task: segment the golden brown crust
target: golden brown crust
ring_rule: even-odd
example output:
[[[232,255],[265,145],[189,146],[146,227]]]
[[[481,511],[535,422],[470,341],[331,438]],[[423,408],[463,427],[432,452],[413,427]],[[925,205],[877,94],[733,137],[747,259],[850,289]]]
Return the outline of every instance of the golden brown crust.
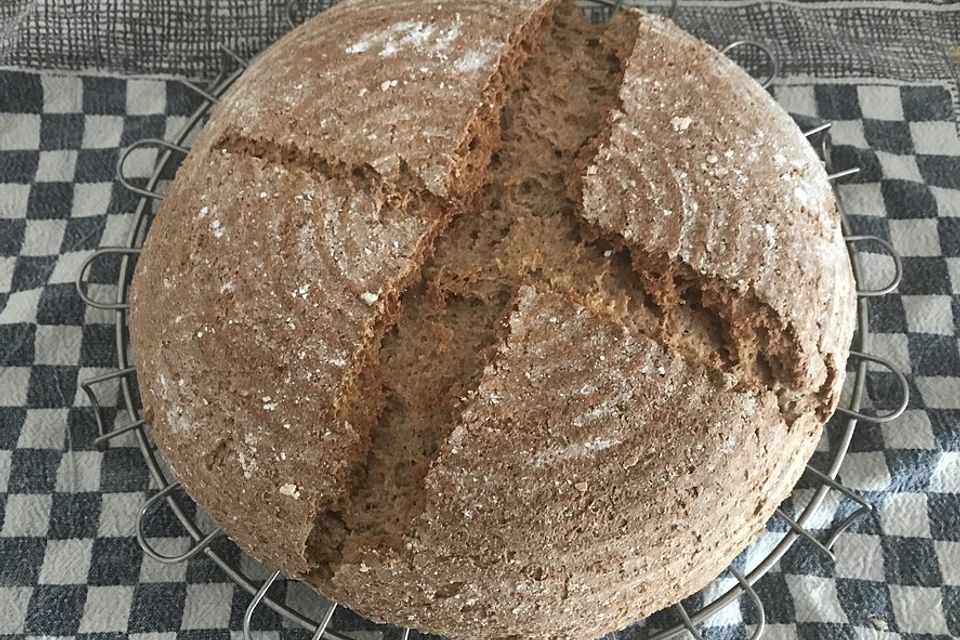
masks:
[[[400,302],[454,216],[470,213],[481,183],[517,171],[487,171],[500,134],[500,113],[554,0],[443,2],[349,0],[300,27],[257,59],[223,100],[186,161],[153,224],[134,279],[131,328],[145,410],[157,442],[190,493],[246,551],[372,618],[462,638],[583,637],[605,634],[697,590],[718,573],[755,534],[793,485],[818,439],[821,421],[836,405],[855,309],[851,274],[826,176],[795,126],[758,86],[716,52],[662,20],[631,11],[621,20],[619,102],[601,133],[557,165],[581,167],[567,186],[577,200],[567,217],[581,260],[567,280],[539,264],[571,243],[569,233],[545,234],[529,214],[498,251],[523,246],[523,228],[554,239],[555,245],[531,248],[537,259],[515,261],[549,277],[515,288],[509,314],[477,359],[477,375],[424,467],[427,478],[393,489],[423,493],[377,537],[351,529],[358,521],[357,487],[389,466],[390,452],[370,453],[376,424],[388,404],[378,357],[385,334],[401,315]],[[534,114],[560,118],[542,96],[562,96],[562,83],[521,99],[506,135],[574,136],[580,123],[561,134],[536,125]],[[435,283],[461,245],[452,241],[425,270]],[[451,275],[466,305],[480,299],[469,276]],[[598,299],[573,286],[590,278],[595,264]],[[484,230],[463,224],[464,248]],[[603,299],[611,280],[620,287],[617,300]],[[715,352],[724,341],[732,345],[724,360]],[[403,344],[389,348],[408,360]]]

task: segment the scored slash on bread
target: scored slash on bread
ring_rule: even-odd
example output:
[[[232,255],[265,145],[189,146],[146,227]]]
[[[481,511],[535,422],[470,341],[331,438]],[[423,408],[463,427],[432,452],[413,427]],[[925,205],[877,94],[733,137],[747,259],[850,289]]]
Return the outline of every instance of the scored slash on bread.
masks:
[[[701,589],[750,541],[796,481],[838,399],[855,311],[853,280],[826,175],[796,127],[759,86],[714,50],[662,19],[627,10],[602,30],[589,26],[571,2],[440,2],[348,0],[295,30],[256,59],[221,101],[178,174],[150,231],[133,283],[131,331],[146,415],[159,447],[191,494],[244,550],[373,619],[462,638],[589,637],[612,631]]]

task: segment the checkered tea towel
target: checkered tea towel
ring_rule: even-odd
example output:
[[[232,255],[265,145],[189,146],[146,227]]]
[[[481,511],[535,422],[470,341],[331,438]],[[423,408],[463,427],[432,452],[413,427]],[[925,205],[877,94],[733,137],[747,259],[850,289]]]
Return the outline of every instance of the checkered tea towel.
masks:
[[[337,3],[331,0],[4,0],[0,5],[0,64],[67,69],[106,69],[129,73],[164,72],[204,78],[217,72],[220,44],[224,44],[246,57],[252,56],[286,32],[292,23]],[[816,72],[819,77],[873,76],[909,80],[917,77],[957,75],[955,66],[960,54],[960,14],[951,2],[847,0],[841,2],[712,0],[680,0],[676,18],[681,25],[713,44],[724,45],[742,37],[758,40],[773,48],[786,74]],[[603,19],[610,11],[600,0],[578,0],[595,20]],[[661,12],[668,9],[671,0],[626,0],[630,4]]]
[[[234,585],[203,554],[184,563],[166,566],[145,558],[133,534],[134,516],[154,488],[131,435],[115,438],[105,453],[94,450],[94,413],[77,382],[110,370],[116,363],[114,314],[83,306],[72,284],[82,261],[98,247],[126,242],[136,198],[115,182],[115,167],[121,148],[143,137],[172,138],[198,103],[177,81],[0,70],[0,638],[238,639],[249,595]],[[930,75],[911,83],[871,78],[818,80],[795,74],[777,83],[773,94],[791,112],[834,121],[835,165],[863,167],[861,174],[839,188],[854,232],[888,238],[903,256],[904,277],[898,293],[870,302],[871,352],[894,361],[907,373],[912,398],[904,416],[888,425],[859,424],[839,478],[877,507],[836,542],[836,564],[801,540],[755,587],[766,609],[767,638],[815,640],[857,638],[933,640],[960,636],[960,356],[957,327],[960,316],[960,149],[953,77]],[[749,601],[743,598],[709,619],[701,629],[707,638],[747,638],[759,618]],[[168,509],[157,509],[144,526],[149,541],[164,550],[185,549],[189,539]],[[252,624],[256,638],[308,638],[310,634],[261,607]],[[400,638],[341,608],[330,627],[357,639]],[[279,581],[270,595],[317,618],[324,604],[297,583]],[[897,402],[893,375],[877,369],[868,376],[869,403],[880,411]],[[115,295],[116,263],[98,261],[89,275],[91,297],[103,300]],[[833,492],[810,526],[821,535],[850,509]],[[213,547],[254,579],[263,579],[269,572],[220,539]],[[130,424],[109,382],[98,389],[108,426]],[[145,148],[130,158],[127,173],[142,178],[151,171],[157,152]],[[882,254],[865,253],[863,263],[877,285],[890,274],[890,262]],[[771,520],[769,531],[745,557],[760,555],[787,530],[783,521]],[[677,622],[668,612],[616,635],[619,640],[635,639],[646,626],[660,627]],[[836,430],[831,428],[812,464],[824,468]],[[784,507],[789,514],[813,492],[804,484]],[[700,597],[710,599],[733,583],[723,576]],[[206,522],[185,500],[186,511]]]

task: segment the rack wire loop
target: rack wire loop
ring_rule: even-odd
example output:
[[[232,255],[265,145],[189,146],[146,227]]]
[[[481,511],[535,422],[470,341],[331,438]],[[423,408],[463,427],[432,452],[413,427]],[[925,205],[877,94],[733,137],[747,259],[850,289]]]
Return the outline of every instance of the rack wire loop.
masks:
[[[219,98],[192,82],[182,78],[178,81],[184,86],[194,93],[200,96],[212,105],[219,103]]]
[[[320,640],[330,623],[338,605],[334,602],[330,602],[330,604],[325,612],[324,616],[314,631],[311,640]]]
[[[682,603],[678,602],[672,607],[677,613],[681,619],[683,626],[692,635],[695,640],[704,640],[702,635],[694,624]]]
[[[810,138],[818,134],[828,131],[832,126],[833,122],[824,122],[802,133],[805,138]]]
[[[119,429],[110,430],[102,434],[93,440],[93,444],[96,449],[100,451],[104,451],[108,448],[110,440],[116,437],[129,432],[141,429],[145,424],[145,420],[141,419]]]
[[[249,63],[245,59],[230,48],[222,43],[218,45],[218,49],[222,54],[222,71],[227,72],[227,62],[231,61],[235,63],[239,69],[246,69]]]
[[[128,368],[118,369],[92,377],[80,382],[79,386],[89,400],[94,412],[94,416],[98,431],[100,435],[94,442],[104,437],[108,432],[104,423],[102,408],[97,395],[93,388],[94,385],[110,380],[120,378],[135,373],[134,367],[126,367]]]
[[[767,64],[769,67],[769,74],[762,82],[758,80],[758,83],[764,88],[768,88],[779,74],[779,61],[768,46],[758,41],[744,39],[732,42],[720,49],[720,53],[729,56],[728,54],[733,50],[744,47],[753,47],[759,49],[767,59]]]
[[[860,167],[852,167],[850,168],[830,173],[828,173],[827,179],[830,181],[838,181],[844,178],[852,176],[857,174],[861,171]]]
[[[243,635],[245,640],[251,640],[250,629],[252,618],[256,610],[265,598],[269,590],[275,581],[280,575],[280,571],[275,571],[271,576],[267,578],[258,590],[251,601],[248,605],[243,618]],[[320,622],[316,624],[310,640],[321,640],[327,632],[329,625],[338,606],[336,602],[330,602],[324,613],[324,615]],[[403,640],[408,640],[410,629],[405,629]],[[341,637],[334,634],[335,639]]]
[[[759,640],[765,631],[766,625],[766,618],[764,606],[761,600],[749,581],[735,568],[732,565],[729,569],[730,573],[735,577],[746,594],[753,604],[757,611],[758,621],[750,640]]]
[[[846,487],[831,476],[822,472],[809,464],[807,464],[804,470],[818,478],[821,482],[845,496],[858,504],[859,508],[853,512],[836,525],[827,539],[823,544],[828,550],[832,550],[839,537],[845,532],[857,521],[873,511],[874,507],[860,495]]]
[[[845,242],[849,243],[862,242],[871,242],[881,245],[894,262],[895,273],[890,283],[878,289],[857,289],[857,295],[861,297],[878,297],[886,295],[894,291],[899,285],[902,279],[903,273],[903,263],[898,251],[886,240],[874,235],[853,235],[845,237]]]
[[[815,476],[826,485],[844,495],[860,505],[858,509],[842,520],[837,525],[824,544],[828,549],[832,549],[838,538],[856,521],[873,511],[873,505],[866,501],[860,495],[844,486],[831,476],[808,464],[806,468],[807,472]]]
[[[824,121],[819,124],[807,130],[802,132],[802,134],[812,146],[829,173],[831,164],[829,156],[831,146],[831,136],[829,131],[833,124],[831,121]],[[816,141],[819,136],[819,145]]]
[[[873,506],[867,503],[857,509],[846,517],[834,527],[832,531],[823,544],[828,550],[832,550],[840,536],[848,530],[853,524],[873,511]]]
[[[136,371],[134,367],[129,367],[122,369],[118,369],[89,378],[80,385],[86,387],[113,379],[121,378],[126,375],[130,375]]]
[[[303,12],[304,9],[303,0],[287,0],[285,7],[285,18],[289,28],[293,29],[304,21]]]
[[[872,510],[873,506],[862,497],[839,482],[833,477],[823,472],[809,464],[805,465],[805,471],[812,474],[825,484],[849,498],[868,510]]]
[[[859,351],[851,350],[849,354],[850,358],[864,360],[881,365],[895,376],[901,393],[901,399],[896,409],[886,414],[876,416],[839,406],[836,411],[848,417],[876,424],[883,424],[891,422],[901,416],[908,406],[909,400],[909,386],[905,376],[894,363],[884,358]]]
[[[165,555],[155,550],[149,543],[143,530],[143,525],[146,514],[159,502],[167,498],[173,491],[181,486],[178,481],[167,485],[146,501],[137,516],[135,529],[137,541],[146,555],[158,562],[165,564],[176,564],[187,560],[199,554],[216,538],[224,532],[218,527],[201,539],[197,541],[185,552],[175,555]]]
[[[119,182],[130,191],[141,196],[156,200],[162,200],[164,196],[153,191],[135,186],[129,180],[125,174],[124,170],[126,162],[132,152],[142,147],[153,146],[165,148],[171,151],[185,155],[189,152],[189,149],[158,138],[146,138],[137,141],[130,145],[124,150],[119,159],[117,164],[116,175]]]
[[[832,136],[829,131],[825,131],[820,138],[820,143],[817,152],[820,158],[823,162],[825,168],[829,173],[832,169],[833,164],[832,155]]]
[[[79,296],[84,303],[93,308],[103,310],[124,310],[129,307],[129,303],[118,300],[117,302],[102,302],[94,300],[89,297],[84,286],[86,274],[93,262],[105,256],[112,255],[137,255],[142,251],[138,248],[124,247],[102,247],[94,252],[82,262],[77,274],[75,281],[75,286]]]
[[[774,513],[785,522],[793,531],[813,544],[819,550],[828,556],[832,562],[836,562],[836,557],[830,549],[815,536],[792,518],[781,509],[777,508]]]
[[[242,631],[244,640],[252,640],[250,630],[252,618],[261,601],[263,600],[270,588],[279,576],[281,571],[276,571],[268,577],[254,595],[247,607],[244,614],[242,626]]]
[[[820,151],[821,158],[828,173],[828,174],[832,172],[834,168],[832,133],[828,131],[821,136]]]

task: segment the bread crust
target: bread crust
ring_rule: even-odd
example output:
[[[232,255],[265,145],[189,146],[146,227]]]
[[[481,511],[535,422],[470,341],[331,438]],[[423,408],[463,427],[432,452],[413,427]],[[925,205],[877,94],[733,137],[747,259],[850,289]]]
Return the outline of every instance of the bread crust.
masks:
[[[756,535],[796,482],[838,400],[855,314],[853,279],[826,174],[794,124],[757,84],[720,54],[668,22],[630,9],[618,21],[632,36],[619,54],[623,78],[600,135],[584,148],[569,185],[582,229],[628,255],[637,280],[663,315],[695,305],[730,345],[727,358],[680,347],[675,325],[639,330],[606,306],[554,282],[527,283],[516,290],[475,386],[467,391],[420,484],[421,506],[390,527],[390,544],[351,530],[351,491],[373,448],[371,432],[386,403],[377,355],[382,339],[400,315],[400,302],[453,218],[470,212],[498,144],[500,112],[557,1],[420,2],[348,0],[298,28],[256,59],[221,101],[171,186],[142,251],[132,290],[131,335],[146,418],[161,452],[192,496],[245,551],[373,619],[461,638],[579,638],[606,634],[701,589]]]
[[[795,124],[767,93],[733,62],[663,18],[640,15],[638,45],[626,61],[620,108],[613,115],[610,136],[601,144],[584,177],[582,215],[602,232],[616,235],[643,256],[691,268],[698,278],[727,291],[720,303],[746,341],[758,339],[747,330],[763,316],[771,331],[789,340],[790,358],[775,375],[806,404],[812,398],[823,420],[834,411],[854,325],[855,286],[834,197],[822,164]]]
[[[458,151],[481,112],[512,39],[549,4],[545,2],[383,3],[362,0],[342,3],[318,20],[307,22],[257,58],[223,98],[179,171],[153,224],[138,265],[132,291],[131,341],[136,355],[145,412],[158,445],[190,492],[240,545],[259,558],[296,576],[317,567],[304,551],[317,516],[348,489],[352,466],[366,455],[369,437],[348,421],[342,395],[359,377],[367,350],[395,310],[397,294],[415,274],[432,239],[448,221],[456,202],[430,200],[457,183]],[[405,187],[426,203],[413,214],[386,197]],[[282,150],[284,166],[249,153],[257,146]],[[297,498],[278,490],[294,484]],[[379,410],[377,397],[370,398],[370,412]],[[309,65],[326,72],[319,79]]]

